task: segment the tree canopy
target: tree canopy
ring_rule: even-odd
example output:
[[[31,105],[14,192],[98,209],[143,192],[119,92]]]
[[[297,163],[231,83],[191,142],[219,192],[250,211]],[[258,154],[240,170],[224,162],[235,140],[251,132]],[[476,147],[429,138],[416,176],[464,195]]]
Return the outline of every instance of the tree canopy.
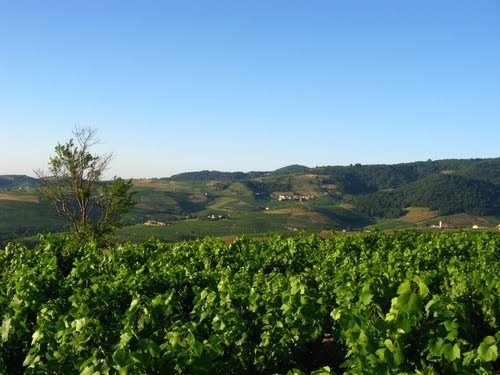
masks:
[[[85,127],[81,128],[76,127],[73,133],[75,138],[63,144],[58,144],[55,148],[55,155],[50,157],[48,174],[41,170],[34,171],[40,179],[39,191],[42,196],[50,201],[58,213],[68,221],[73,232],[79,236],[93,239],[102,240],[110,235],[119,224],[119,218],[124,213],[134,204],[131,180],[114,177],[112,181],[103,181],[103,175],[113,158],[113,154],[98,155],[91,151],[92,147],[99,143],[97,136],[97,130]]]

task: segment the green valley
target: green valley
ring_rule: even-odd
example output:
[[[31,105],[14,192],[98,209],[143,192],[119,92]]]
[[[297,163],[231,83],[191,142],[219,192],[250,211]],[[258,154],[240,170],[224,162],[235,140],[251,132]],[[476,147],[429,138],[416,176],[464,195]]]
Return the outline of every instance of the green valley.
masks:
[[[295,164],[272,172],[230,172],[206,171],[182,173],[171,177],[133,180],[136,204],[122,219],[122,228],[117,232],[121,241],[142,241],[151,236],[164,240],[173,241],[211,236],[234,236],[243,234],[290,233],[301,231],[319,232],[326,230],[360,230],[375,227],[382,229],[427,228],[442,221],[456,227],[471,228],[473,224],[491,229],[500,223],[500,158],[494,159],[445,160],[386,165],[370,165],[332,166],[309,168]],[[65,231],[65,222],[55,215],[47,202],[39,201],[36,191],[37,180],[26,176],[0,176],[0,241],[5,242],[13,239],[30,237],[38,233]],[[153,225],[146,225],[149,220]]]

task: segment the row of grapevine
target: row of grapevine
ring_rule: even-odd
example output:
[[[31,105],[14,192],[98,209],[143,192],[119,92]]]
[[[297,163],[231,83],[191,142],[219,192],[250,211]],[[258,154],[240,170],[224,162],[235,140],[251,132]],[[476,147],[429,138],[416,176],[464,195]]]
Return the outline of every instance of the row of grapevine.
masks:
[[[142,244],[125,244],[112,249],[100,249],[94,244],[79,244],[64,236],[47,236],[33,249],[13,242],[0,252],[0,373],[55,374],[165,374],[306,374],[348,373],[391,374],[419,373],[424,374],[486,374],[498,371],[498,354],[500,307],[500,236],[495,233],[424,233],[418,232],[376,233],[368,234],[345,234],[326,239],[303,235],[292,238],[271,237],[260,241],[242,237],[228,245],[215,238],[171,244],[150,240]]]

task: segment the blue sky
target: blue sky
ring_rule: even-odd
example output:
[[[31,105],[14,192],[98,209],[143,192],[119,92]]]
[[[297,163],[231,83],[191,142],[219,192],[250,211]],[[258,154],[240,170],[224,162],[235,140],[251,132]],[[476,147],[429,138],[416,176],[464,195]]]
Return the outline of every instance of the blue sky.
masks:
[[[447,158],[498,157],[500,149],[500,1],[336,1],[332,0],[234,1],[46,1],[0,0],[0,173],[32,174],[33,169],[44,167],[56,143],[69,139],[75,123],[97,128],[103,141],[97,152],[114,151],[115,157],[109,174],[127,177],[161,177],[184,171],[208,169],[227,170],[272,170],[295,162],[309,166],[326,165],[388,163]]]

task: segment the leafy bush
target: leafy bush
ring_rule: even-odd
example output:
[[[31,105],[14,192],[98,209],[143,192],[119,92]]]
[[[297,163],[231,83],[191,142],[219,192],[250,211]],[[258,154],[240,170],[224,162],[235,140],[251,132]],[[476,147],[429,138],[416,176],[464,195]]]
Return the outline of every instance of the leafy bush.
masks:
[[[171,244],[151,240],[139,245],[126,244],[110,249],[99,248],[95,243],[79,244],[67,237],[47,236],[33,249],[12,242],[0,254],[0,373],[66,374],[125,373],[138,374],[171,373],[185,374],[286,373],[290,374],[367,373],[373,374],[404,373],[491,373],[498,370],[500,270],[498,259],[500,236],[496,233],[428,233],[406,232],[389,234],[377,233],[338,235],[326,240],[304,235],[293,238],[272,237],[264,240],[236,239],[230,246],[214,238]]]

